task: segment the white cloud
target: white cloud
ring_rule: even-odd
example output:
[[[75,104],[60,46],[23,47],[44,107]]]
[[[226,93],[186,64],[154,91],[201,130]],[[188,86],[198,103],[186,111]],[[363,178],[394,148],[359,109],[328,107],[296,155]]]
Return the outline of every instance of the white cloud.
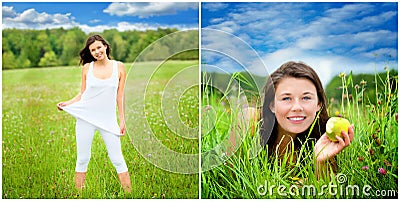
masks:
[[[99,25],[95,26],[83,25],[79,25],[79,26],[85,33],[96,32],[103,32],[104,30],[115,29],[122,32],[124,31],[133,30],[143,31],[150,30],[156,30],[159,28],[165,29],[168,28],[175,28],[179,30],[181,30],[198,29],[197,24],[195,25],[179,25],[181,24],[172,25],[152,24],[142,23],[141,23],[119,22],[116,26],[110,25]]]
[[[240,30],[241,28],[240,24],[239,26],[235,21],[223,21],[217,25],[213,25],[208,27],[208,28],[213,29],[217,29],[230,33],[234,33]]]
[[[281,49],[275,52],[264,55],[262,58],[264,62],[268,68],[269,74],[276,70],[279,66],[288,61],[300,61],[304,62],[313,68],[318,74],[323,85],[327,85],[330,80],[335,76],[342,72],[346,72],[348,74],[351,70],[354,74],[365,73],[373,73],[376,71],[382,71],[385,66],[387,66],[386,62],[373,62],[366,60],[361,60],[361,61],[356,58],[347,57],[344,55],[338,55],[332,54],[320,55],[309,52],[305,50],[301,50],[297,48],[288,48],[284,49]],[[397,50],[378,50],[377,53],[383,53],[390,52],[397,53]],[[373,57],[373,52],[369,54]],[[394,61],[390,61],[392,65]]]
[[[372,59],[376,58],[378,56],[389,57],[393,57],[398,55],[398,50],[393,48],[382,48],[367,52],[360,53],[364,56],[364,57]]]
[[[208,10],[212,12],[217,11],[221,9],[223,9],[228,7],[228,5],[223,3],[203,3],[202,5],[202,9],[204,9]]]
[[[167,15],[174,14],[178,11],[183,10],[194,9],[198,9],[198,2],[141,2],[139,3],[125,2],[123,3],[112,3],[103,11],[111,15],[124,16],[137,16],[141,18],[145,18],[153,16]]]
[[[47,29],[63,27],[65,29],[76,27],[80,27],[85,33],[96,32],[101,32],[105,30],[112,29],[116,29],[120,31],[135,30],[143,31],[148,30],[155,30],[159,28],[175,28],[179,30],[195,29],[198,28],[198,24],[190,25],[173,24],[171,25],[140,23],[120,22],[116,25],[104,25],[90,26],[86,24],[81,24],[75,21],[75,19],[70,13],[64,14],[49,14],[44,12],[40,13],[33,9],[27,9],[21,13],[17,13],[12,7],[2,6],[3,14],[3,21],[2,28],[4,29],[8,28],[29,29]],[[101,21],[98,19],[90,20],[90,23],[96,23]]]
[[[393,11],[389,11],[380,14],[376,16],[368,16],[361,19],[359,23],[364,24],[366,24],[370,26],[373,25],[378,25],[389,20],[397,15],[397,12]]]
[[[12,18],[16,16],[17,14],[15,10],[14,11],[13,7],[6,6],[2,6],[2,13],[3,19],[6,18]]]
[[[240,38],[223,31],[210,29],[202,29],[202,62],[213,65],[222,69],[226,69],[228,71],[237,70],[245,70],[253,74],[265,76],[267,75],[267,70],[264,65],[262,60],[256,51],[248,44]]]
[[[359,4],[347,4],[342,7],[338,8],[334,8],[326,10],[325,13],[330,17],[334,17],[329,19],[338,21],[341,20],[346,20],[360,17],[370,13],[375,9],[374,6],[373,6],[369,4],[361,3]]]
[[[210,23],[214,23],[213,24],[222,22],[223,21],[225,20],[222,18],[214,18],[210,20]]]
[[[322,44],[323,46],[324,40],[323,42],[323,37],[319,36],[310,36],[312,37],[307,37],[301,38],[296,42],[298,47],[301,49],[317,49],[321,47]]]
[[[41,29],[59,27],[69,28],[73,27],[77,25],[70,13],[64,14],[49,14],[44,12],[40,13],[33,9],[28,9],[20,13],[15,12],[12,7],[7,7],[3,6],[3,11],[6,10],[6,16],[3,15],[3,28],[17,28],[30,29],[28,28]]]
[[[94,19],[89,21],[91,23],[97,23],[102,21],[99,19]]]

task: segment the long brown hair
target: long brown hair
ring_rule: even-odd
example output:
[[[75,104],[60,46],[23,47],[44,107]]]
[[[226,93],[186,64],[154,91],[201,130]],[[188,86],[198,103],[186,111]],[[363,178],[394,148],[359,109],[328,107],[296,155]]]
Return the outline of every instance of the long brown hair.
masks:
[[[89,36],[86,42],[85,47],[81,50],[79,54],[80,58],[80,63],[79,61],[80,66],[81,64],[83,65],[87,63],[89,63],[96,60],[91,54],[89,48],[90,45],[96,41],[101,41],[104,46],[107,46],[106,53],[107,57],[110,59],[111,59],[110,55],[111,51],[111,47],[107,41],[101,36],[96,34],[96,35]]]
[[[302,78],[310,80],[316,88],[318,99],[321,106],[320,112],[315,125],[311,132],[309,138],[314,141],[318,139],[326,131],[325,127],[326,123],[329,118],[328,113],[326,108],[327,102],[324,90],[320,80],[318,76],[314,70],[310,67],[304,63],[300,62],[295,62],[291,61],[283,64],[275,71],[270,75],[264,88],[264,99],[262,109],[262,119],[260,131],[261,139],[261,144],[264,148],[264,146],[268,145],[268,150],[270,150],[271,152],[277,137],[277,129],[278,124],[275,116],[270,109],[270,104],[274,101],[275,95],[275,89],[278,85],[282,79],[289,77],[298,78]],[[295,147],[297,148],[306,140],[311,126],[307,130],[297,135],[295,142]]]

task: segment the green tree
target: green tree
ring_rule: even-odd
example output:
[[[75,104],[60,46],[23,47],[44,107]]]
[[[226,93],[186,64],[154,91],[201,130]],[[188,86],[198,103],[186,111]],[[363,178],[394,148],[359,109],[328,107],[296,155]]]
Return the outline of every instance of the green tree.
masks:
[[[15,58],[14,54],[10,51],[7,51],[2,54],[2,63],[3,69],[12,69],[17,67],[16,63],[15,62]]]
[[[48,36],[45,31],[40,31],[37,36],[35,41],[38,47],[40,52],[39,57],[42,58],[46,52],[52,51],[52,48]]]
[[[126,59],[127,51],[127,44],[125,40],[124,40],[120,34],[115,34],[117,35],[114,35],[112,39],[113,39],[113,50],[114,56],[116,60],[124,60]]]
[[[74,28],[69,30],[68,30],[62,39],[62,53],[60,58],[61,58],[63,66],[64,65],[77,65],[79,61],[79,54],[78,54],[81,48],[82,44],[84,44],[84,37],[86,37],[85,33],[83,33],[83,31],[78,28]]]
[[[45,67],[50,66],[56,66],[58,65],[58,61],[57,57],[53,51],[48,51],[48,53],[47,51],[41,59],[40,58],[39,66]]]
[[[20,55],[16,60],[16,66],[19,68],[26,68],[33,67],[30,60],[28,59],[26,55]]]

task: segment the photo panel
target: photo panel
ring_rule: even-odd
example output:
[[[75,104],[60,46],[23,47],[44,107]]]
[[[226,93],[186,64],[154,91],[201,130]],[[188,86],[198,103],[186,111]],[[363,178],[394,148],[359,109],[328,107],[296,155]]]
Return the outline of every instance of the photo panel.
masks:
[[[398,75],[398,2],[377,3],[371,2],[230,2],[201,2],[201,164],[201,198],[207,199],[256,198],[346,198],[398,198]]]
[[[65,199],[199,199],[199,193],[199,78],[199,2],[193,2],[2,2],[2,95],[3,99],[2,118],[2,199],[45,199],[50,198]],[[121,149],[122,155],[116,155]],[[87,126],[89,131],[82,131]]]

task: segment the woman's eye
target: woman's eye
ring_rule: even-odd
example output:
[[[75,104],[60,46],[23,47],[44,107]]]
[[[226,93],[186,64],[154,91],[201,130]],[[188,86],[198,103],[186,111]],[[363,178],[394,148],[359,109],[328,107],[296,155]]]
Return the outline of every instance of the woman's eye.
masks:
[[[285,97],[281,99],[284,101],[290,101],[290,97]]]
[[[302,100],[311,100],[311,97],[306,96],[302,98],[304,99]]]

